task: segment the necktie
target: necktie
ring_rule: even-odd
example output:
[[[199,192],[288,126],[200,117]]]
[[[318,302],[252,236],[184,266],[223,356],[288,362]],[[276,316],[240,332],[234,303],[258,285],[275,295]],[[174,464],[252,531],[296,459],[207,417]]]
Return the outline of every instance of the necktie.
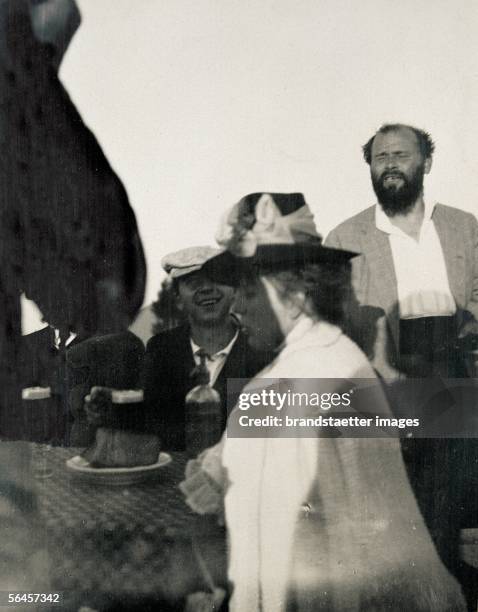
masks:
[[[186,396],[185,401],[186,406],[185,439],[187,451],[196,454],[217,443],[221,436],[222,430],[222,412],[220,396],[216,390],[210,386],[210,375],[206,363],[208,356],[205,350],[201,349],[195,353],[201,361],[192,372],[195,385]]]
[[[206,385],[210,383],[210,378],[209,371],[207,367],[207,359],[209,356],[205,350],[201,348],[196,353],[200,360],[200,363],[193,370],[191,374],[195,379],[199,385]]]

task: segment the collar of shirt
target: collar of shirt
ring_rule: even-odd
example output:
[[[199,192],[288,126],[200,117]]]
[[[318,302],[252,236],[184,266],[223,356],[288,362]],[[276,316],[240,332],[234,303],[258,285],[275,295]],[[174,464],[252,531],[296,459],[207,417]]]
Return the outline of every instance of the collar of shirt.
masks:
[[[396,235],[409,238],[409,236],[391,222],[390,218],[386,215],[379,203],[377,203],[375,207],[375,222],[377,229],[378,229],[390,235]],[[436,204],[435,202],[425,202],[424,217],[420,233],[421,236],[424,228],[432,222],[432,217]]]
[[[424,217],[418,240],[413,239],[393,224],[377,203],[375,211],[376,225],[378,229],[387,233],[392,256],[396,280],[396,285],[400,318],[405,319],[439,316],[452,316],[456,311],[456,305],[455,300],[451,292],[443,249],[435,226],[432,219],[435,204],[425,204]]]
[[[54,348],[58,350],[59,350],[61,341],[60,333],[59,329],[55,328],[53,328],[54,332]],[[77,333],[70,332],[69,336],[65,343],[65,347],[66,347],[77,337]]]
[[[238,336],[238,332],[237,330],[234,336],[227,346],[222,349],[211,356],[207,355],[206,360],[206,365],[209,375],[210,380],[209,382],[210,386],[214,386],[226,362],[228,356],[231,351]],[[201,350],[202,347],[199,347],[190,337],[191,346],[195,363],[199,366],[201,359],[198,354]]]
[[[315,322],[313,319],[303,313],[302,313],[297,320],[297,322],[293,329],[289,332],[285,339],[285,340],[280,349],[281,350],[292,345],[302,338],[313,326]]]
[[[235,335],[229,343],[229,344],[219,351],[212,355],[208,356],[208,360],[213,361],[221,357],[227,357],[231,351],[239,335],[239,331],[236,331]],[[202,347],[196,344],[190,336],[190,342],[193,354],[196,360],[198,351],[200,351]]]

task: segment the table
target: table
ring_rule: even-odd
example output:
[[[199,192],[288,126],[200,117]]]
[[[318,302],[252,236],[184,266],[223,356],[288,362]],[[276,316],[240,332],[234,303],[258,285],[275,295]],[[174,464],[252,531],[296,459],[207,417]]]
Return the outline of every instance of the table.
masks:
[[[133,610],[135,598],[160,599],[161,606],[149,609],[142,599],[136,610],[158,609],[162,612],[173,609],[185,593],[204,589],[204,582],[191,544],[192,536],[217,584],[225,585],[226,556],[224,531],[215,524],[214,519],[198,517],[186,506],[176,484],[182,479],[187,457],[181,453],[172,453],[173,461],[164,470],[158,481],[129,487],[93,486],[74,479],[66,469],[65,460],[78,453],[78,449],[53,448],[47,455],[52,471],[50,478],[33,482],[40,508],[41,522],[52,562],[52,589],[64,592],[68,600],[66,610],[78,611],[81,605],[100,610],[119,610],[118,601],[124,601],[124,610]],[[28,487],[30,468],[30,460],[25,452],[18,451],[2,457],[18,480]],[[472,565],[478,568],[478,529],[462,531],[462,557]],[[42,449],[22,443],[19,447],[33,452],[34,466],[37,452],[44,453]],[[116,599],[111,605],[110,596]]]
[[[36,462],[38,453],[47,454],[52,471],[52,477],[36,481],[36,486],[41,522],[54,569],[52,577],[54,590],[83,594],[82,603],[90,605],[113,593],[115,597],[157,597],[167,602],[179,601],[185,593],[206,589],[195,552],[199,551],[216,583],[225,585],[226,551],[224,530],[218,526],[215,517],[201,517],[193,513],[185,503],[177,484],[183,479],[186,456],[180,453],[172,453],[173,462],[164,467],[156,481],[128,486],[109,486],[85,483],[69,472],[64,464],[67,459],[79,453],[79,449],[53,448],[49,451],[34,446],[32,459]]]

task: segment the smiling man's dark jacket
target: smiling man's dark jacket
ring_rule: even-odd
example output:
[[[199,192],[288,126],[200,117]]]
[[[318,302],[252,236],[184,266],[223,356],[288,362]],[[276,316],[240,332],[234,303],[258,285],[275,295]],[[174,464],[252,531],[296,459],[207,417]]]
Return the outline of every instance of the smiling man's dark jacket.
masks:
[[[160,436],[164,448],[174,450],[183,450],[185,446],[185,396],[197,383],[191,375],[195,365],[190,339],[190,327],[186,325],[154,335],[147,344],[142,383],[145,394],[145,404],[149,431],[155,431]],[[231,378],[250,379],[271,361],[271,356],[258,352],[249,347],[246,336],[240,330],[237,338],[214,385],[221,398],[224,429],[227,417],[227,380]]]

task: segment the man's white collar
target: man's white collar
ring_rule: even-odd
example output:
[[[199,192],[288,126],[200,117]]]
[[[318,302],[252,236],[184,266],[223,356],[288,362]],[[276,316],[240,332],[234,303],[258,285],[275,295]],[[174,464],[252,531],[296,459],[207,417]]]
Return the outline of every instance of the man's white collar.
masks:
[[[209,356],[212,361],[220,356],[228,356],[232,349],[236,340],[237,340],[239,333],[238,329],[235,334],[229,343],[225,347],[221,349],[213,355]],[[190,341],[192,349],[193,355],[197,355],[197,352],[201,350],[201,347],[194,342],[191,336]]]
[[[389,234],[397,233],[398,229],[391,221],[389,217],[385,213],[379,203],[376,203],[375,208],[375,222],[377,229]],[[423,223],[430,222],[437,202],[430,202],[424,201],[424,216]]]

